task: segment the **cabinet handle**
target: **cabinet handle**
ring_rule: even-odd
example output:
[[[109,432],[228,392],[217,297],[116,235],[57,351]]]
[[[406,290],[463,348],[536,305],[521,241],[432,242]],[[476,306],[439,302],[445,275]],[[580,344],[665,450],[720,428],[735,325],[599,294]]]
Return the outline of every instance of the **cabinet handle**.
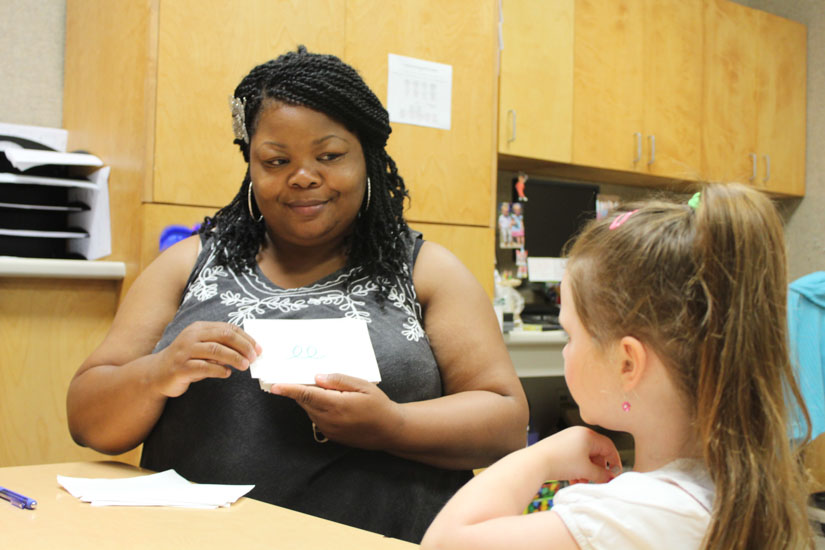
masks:
[[[511,131],[511,135],[507,140],[507,144],[516,140],[516,133],[517,117],[516,112],[513,108],[508,110],[508,115],[511,115],[512,122]]]
[[[757,176],[757,155],[754,153],[750,153],[749,156],[751,157],[752,163],[752,173],[751,177],[749,181],[752,183],[755,183]]]
[[[766,154],[767,155],[764,155],[766,167],[766,172],[765,177],[763,181],[766,183],[769,181],[770,177],[770,156]]]
[[[649,135],[650,145],[650,158],[648,162],[648,165],[652,165],[655,161],[656,149],[655,139],[655,135]]]
[[[634,136],[636,140],[636,155],[633,160],[633,164],[637,163],[641,160],[642,150],[642,134],[639,132],[634,132]]]

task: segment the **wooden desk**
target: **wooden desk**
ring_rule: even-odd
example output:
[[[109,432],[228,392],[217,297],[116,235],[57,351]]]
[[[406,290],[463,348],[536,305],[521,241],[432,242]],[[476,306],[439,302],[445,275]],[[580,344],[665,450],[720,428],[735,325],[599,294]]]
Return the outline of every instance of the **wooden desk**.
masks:
[[[57,484],[56,476],[117,478],[134,476],[144,471],[129,465],[113,462],[78,462],[68,463],[0,468],[0,484],[38,501],[37,510],[20,510],[0,500],[0,541],[3,547],[56,550],[153,549],[210,549],[247,548],[373,550],[418,548],[416,545],[246,498],[241,498],[229,508],[206,510],[154,507],[93,507],[78,500]]]

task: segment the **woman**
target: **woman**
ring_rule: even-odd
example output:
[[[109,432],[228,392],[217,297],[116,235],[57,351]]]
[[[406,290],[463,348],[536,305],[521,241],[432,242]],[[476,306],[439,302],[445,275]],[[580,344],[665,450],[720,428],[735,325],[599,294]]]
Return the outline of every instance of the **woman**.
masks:
[[[249,167],[237,196],[194,235],[163,252],[132,285],[103,344],[83,363],[71,384],[67,401],[70,431],[77,442],[107,453],[120,453],[144,443],[141,465],[154,470],[173,468],[193,482],[256,484],[251,497],[416,543],[441,506],[471,475],[467,470],[485,465],[523,445],[528,406],[506,351],[490,301],[470,272],[450,252],[410,231],[401,213],[407,189],[385,147],[390,131],[387,112],[354,69],[333,56],[310,54],[303,47],[253,69],[239,84],[231,101],[236,140]],[[275,385],[267,395],[246,371],[268,343],[255,341],[238,327],[249,318],[305,319],[355,316],[366,320],[383,381],[377,385],[345,375],[318,376],[315,386]]]

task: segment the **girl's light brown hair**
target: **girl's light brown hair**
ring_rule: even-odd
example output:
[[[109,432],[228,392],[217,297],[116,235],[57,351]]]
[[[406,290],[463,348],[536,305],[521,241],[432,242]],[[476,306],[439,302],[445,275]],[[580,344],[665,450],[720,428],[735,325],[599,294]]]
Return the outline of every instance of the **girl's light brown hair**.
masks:
[[[709,184],[702,189],[699,208],[660,200],[624,206],[623,212],[639,209],[613,230],[609,228],[616,216],[591,222],[569,248],[567,271],[575,307],[586,330],[602,345],[630,334],[652,347],[666,363],[671,377],[692,406],[696,436],[701,439],[705,462],[717,489],[705,547],[710,549],[811,548],[812,542],[806,511],[806,485],[799,452],[790,445],[788,426],[790,402],[800,406],[806,422],[810,423],[789,362],[786,315],[787,270],[782,223],[772,203],[762,193],[740,184]]]

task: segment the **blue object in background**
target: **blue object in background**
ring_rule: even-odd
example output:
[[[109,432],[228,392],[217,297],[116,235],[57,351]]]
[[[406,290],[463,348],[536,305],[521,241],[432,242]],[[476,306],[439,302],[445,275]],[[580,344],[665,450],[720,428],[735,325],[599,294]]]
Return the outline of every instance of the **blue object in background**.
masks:
[[[183,225],[169,225],[162,230],[159,241],[159,250],[162,251],[174,244],[196,233],[200,227],[200,224],[196,224],[190,228]]]
[[[825,272],[819,271],[807,275],[792,282],[789,287],[788,298],[788,318],[791,355],[802,394],[811,419],[812,440],[825,431]],[[797,413],[792,420],[791,433],[796,440],[806,433]]]

